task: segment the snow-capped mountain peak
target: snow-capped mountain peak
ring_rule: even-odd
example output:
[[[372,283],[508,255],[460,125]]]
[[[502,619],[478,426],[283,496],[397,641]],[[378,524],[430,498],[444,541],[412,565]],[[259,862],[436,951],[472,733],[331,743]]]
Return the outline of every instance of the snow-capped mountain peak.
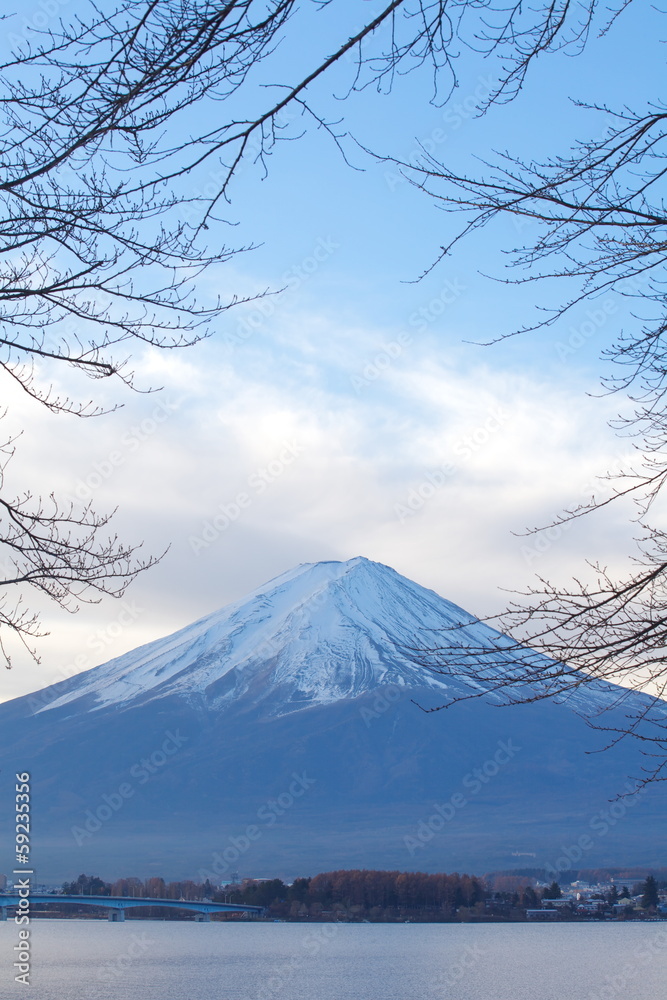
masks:
[[[384,565],[358,556],[347,561],[302,564],[263,585],[244,598],[180,630],[72,678],[43,697],[40,713],[71,706],[72,712],[133,705],[174,696],[219,712],[238,705],[240,698],[247,707],[262,705],[263,713],[275,716],[353,698],[384,685],[445,691],[488,687],[471,679],[446,678],[420,663],[414,648],[461,647],[498,651],[506,645],[513,660],[536,657],[536,653],[516,647],[511,641],[449,601],[411,581]],[[607,705],[622,691],[599,683],[575,690],[571,700],[572,709]],[[493,702],[503,700],[500,694],[488,694]]]
[[[382,684],[445,687],[443,679],[415,663],[408,651],[420,638],[426,646],[433,642],[434,632],[453,624],[472,626],[456,632],[458,641],[470,631],[470,642],[480,642],[480,631],[492,633],[455,604],[403,577],[387,566],[358,556],[347,561],[302,564],[263,585],[244,598],[172,634],[72,678],[65,693],[58,696],[41,710],[46,711],[86,698],[93,700],[92,709],[166,695],[201,696],[221,709],[253,688],[258,698],[279,694],[276,710],[322,704],[357,695]]]

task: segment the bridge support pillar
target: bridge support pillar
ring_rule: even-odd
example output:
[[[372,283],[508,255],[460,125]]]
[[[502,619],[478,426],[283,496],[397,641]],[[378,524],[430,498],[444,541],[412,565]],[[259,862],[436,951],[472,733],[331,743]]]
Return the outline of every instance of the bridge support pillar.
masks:
[[[3,906],[0,909],[0,921],[6,921],[8,916],[8,914],[7,907]]]
[[[200,913],[195,913],[195,922],[210,922],[211,918],[210,913]]]
[[[108,917],[109,922],[125,922],[125,909],[113,909],[109,910]]]

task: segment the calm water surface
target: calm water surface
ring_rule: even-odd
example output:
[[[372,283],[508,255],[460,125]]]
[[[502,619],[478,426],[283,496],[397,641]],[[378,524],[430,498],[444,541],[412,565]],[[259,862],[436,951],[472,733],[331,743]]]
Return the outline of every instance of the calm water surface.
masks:
[[[245,924],[133,921],[118,924],[86,920],[40,920],[32,923],[32,982],[29,988],[13,983],[12,949],[18,938],[14,922],[0,923],[0,1000],[22,996],[35,1000],[385,1000],[435,1000],[442,997],[463,1000],[665,1000],[667,996],[667,923],[524,925],[414,925],[249,923]]]

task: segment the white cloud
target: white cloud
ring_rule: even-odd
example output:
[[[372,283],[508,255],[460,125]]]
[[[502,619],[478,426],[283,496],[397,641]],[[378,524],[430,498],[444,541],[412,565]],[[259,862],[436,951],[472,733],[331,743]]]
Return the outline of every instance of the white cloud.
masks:
[[[12,399],[12,420],[30,428],[13,465],[15,481],[89,495],[102,510],[119,504],[118,531],[129,540],[144,540],[150,553],[172,547],[160,566],[138,578],[127,599],[142,610],[133,618],[111,601],[83,609],[75,619],[49,610],[44,618],[54,634],[39,645],[44,661],[40,668],[19,665],[4,681],[4,698],[56,681],[78,661],[87,667],[192,621],[298,562],[365,555],[388,564],[477,613],[490,613],[503,604],[497,587],[524,585],[534,570],[562,574],[580,568],[582,553],[618,562],[629,542],[614,512],[564,533],[532,562],[511,530],[547,522],[561,507],[582,499],[582,486],[595,472],[603,472],[622,448],[605,425],[609,404],[586,396],[583,385],[560,386],[529,371],[494,370],[488,362],[462,368],[430,339],[414,340],[358,392],[351,381],[397,334],[367,329],[340,331],[333,317],[291,308],[274,319],[279,335],[234,348],[208,343],[184,353],[148,351],[137,368],[164,389],[156,395],[128,395],[125,410],[90,422],[51,416]],[[435,486],[428,476],[444,468],[449,471]],[[325,360],[316,361],[319,343]]]

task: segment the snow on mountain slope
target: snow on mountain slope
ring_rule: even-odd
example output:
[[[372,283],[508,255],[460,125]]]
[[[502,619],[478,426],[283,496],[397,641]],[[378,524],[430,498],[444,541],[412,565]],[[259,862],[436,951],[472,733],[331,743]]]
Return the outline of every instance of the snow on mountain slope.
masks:
[[[66,691],[40,710],[44,712],[92,697],[92,710],[175,695],[191,700],[203,698],[209,708],[222,710],[245,696],[268,707],[271,714],[281,714],[314,705],[324,705],[355,696],[384,684],[442,689],[458,684],[414,662],[410,647],[463,643],[497,647],[499,634],[447,600],[405,578],[386,566],[358,557],[345,562],[324,562],[301,565],[267,583],[245,598],[165,638],[160,639],[73,678]],[[438,631],[453,625],[460,626],[452,635]]]
[[[244,691],[265,661],[273,661],[273,685],[290,685],[308,701],[326,703],[351,695],[383,681],[405,683],[404,673],[415,670],[402,655],[396,656],[404,671],[385,663],[386,651],[397,641],[413,644],[416,629],[441,627],[451,622],[473,621],[470,617],[435,594],[405,580],[388,568],[361,558],[348,561],[301,565],[268,582],[246,598],[217,611],[167,637],[151,643],[73,678],[70,691],[45,706],[44,711],[93,695],[96,708],[128,702],[147,695],[203,693],[233,673],[233,689],[224,697],[228,699]],[[387,635],[386,622],[391,623],[391,635]]]

